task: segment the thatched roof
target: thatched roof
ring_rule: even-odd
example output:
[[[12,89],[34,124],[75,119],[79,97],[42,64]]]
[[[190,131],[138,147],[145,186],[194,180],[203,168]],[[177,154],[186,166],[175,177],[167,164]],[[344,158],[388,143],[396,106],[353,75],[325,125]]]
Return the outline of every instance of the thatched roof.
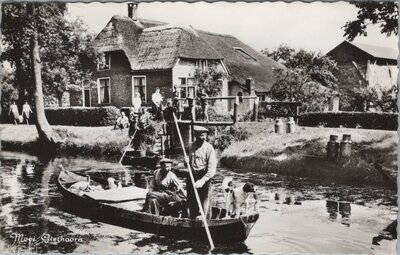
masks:
[[[124,51],[130,63],[132,70],[145,70],[168,69],[173,68],[178,58],[195,59],[223,60],[230,74],[232,80],[241,84],[245,84],[246,79],[250,77],[254,79],[257,92],[264,92],[269,90],[275,80],[273,73],[273,68],[283,68],[282,65],[256,51],[233,36],[209,33],[204,31],[196,30],[191,27],[187,28],[169,25],[159,22],[139,19],[138,22],[126,17],[114,16],[103,30],[99,34],[96,38],[95,45],[102,51],[113,51],[120,50]]]
[[[274,69],[284,68],[283,65],[269,58],[245,44],[233,36],[227,35],[216,34],[203,31],[199,31],[200,36],[206,40],[223,58],[224,62],[230,73],[231,79],[240,83],[241,84],[245,84],[247,78],[253,78],[256,92],[265,92],[269,90],[275,81]]]

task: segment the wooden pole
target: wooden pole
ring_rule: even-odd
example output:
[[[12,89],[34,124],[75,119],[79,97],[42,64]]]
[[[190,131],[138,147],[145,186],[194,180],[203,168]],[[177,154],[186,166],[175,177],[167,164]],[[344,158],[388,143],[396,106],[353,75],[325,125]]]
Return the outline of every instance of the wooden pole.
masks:
[[[129,144],[126,146],[129,147],[134,138],[137,131],[136,129],[130,141],[129,140]],[[126,153],[126,149],[125,149],[123,154],[120,160],[119,159],[119,163],[120,165]]]
[[[236,96],[235,99],[234,106],[234,110],[233,115],[234,113],[234,118],[233,120],[235,126],[238,121],[238,111],[239,101],[239,97]]]
[[[257,97],[254,102],[253,117],[254,121],[257,122],[258,120],[258,112],[259,98]]]
[[[194,191],[195,196],[197,201],[200,212],[205,228],[209,243],[211,248],[210,251],[214,249],[214,245],[209,229],[205,214],[204,213],[198,192],[196,186],[195,188],[195,183],[192,171],[191,170],[189,159],[186,153],[185,147],[183,141],[179,128],[179,126],[174,112],[173,114],[174,120],[179,138],[182,148],[184,155],[185,160],[187,167]]]

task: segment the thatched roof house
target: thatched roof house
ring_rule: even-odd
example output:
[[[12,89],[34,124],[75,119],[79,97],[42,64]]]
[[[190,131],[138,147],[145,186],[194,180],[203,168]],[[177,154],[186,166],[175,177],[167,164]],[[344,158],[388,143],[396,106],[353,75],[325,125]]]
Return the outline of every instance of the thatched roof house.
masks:
[[[273,69],[284,67],[280,64],[256,51],[233,36],[210,33],[192,28],[175,26],[160,22],[141,19],[136,18],[136,4],[131,5],[129,10],[130,17],[113,16],[106,26],[97,36],[94,43],[98,50],[107,54],[108,68],[97,71],[96,76],[100,87],[97,91],[100,95],[98,102],[102,102],[100,93],[104,93],[104,86],[109,89],[110,98],[108,103],[116,105],[130,105],[130,100],[124,100],[118,99],[118,104],[113,102],[113,97],[130,93],[139,92],[142,96],[144,101],[149,102],[151,94],[159,86],[166,97],[170,96],[174,85],[185,87],[185,95],[192,93],[190,88],[193,84],[193,75],[195,69],[205,70],[209,65],[217,65],[219,70],[227,74],[227,78],[223,83],[223,95],[235,95],[240,92],[246,94],[246,80],[252,79],[254,85],[249,93],[254,94],[267,93],[275,80]],[[119,92],[112,93],[117,85]],[[144,90],[134,89],[141,86]]]

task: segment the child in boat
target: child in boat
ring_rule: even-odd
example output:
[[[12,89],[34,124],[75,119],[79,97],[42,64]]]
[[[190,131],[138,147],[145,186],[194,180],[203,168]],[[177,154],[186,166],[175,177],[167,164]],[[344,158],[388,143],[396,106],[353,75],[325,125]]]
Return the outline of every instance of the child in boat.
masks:
[[[146,202],[143,211],[154,214],[158,215],[166,213],[168,207],[184,208],[185,200],[185,196],[181,182],[173,172],[171,172],[172,164],[172,160],[164,158],[160,162],[161,168],[154,172],[153,185],[153,191],[147,193],[146,198]],[[178,212],[169,212],[174,216]],[[185,215],[185,212],[181,213]]]

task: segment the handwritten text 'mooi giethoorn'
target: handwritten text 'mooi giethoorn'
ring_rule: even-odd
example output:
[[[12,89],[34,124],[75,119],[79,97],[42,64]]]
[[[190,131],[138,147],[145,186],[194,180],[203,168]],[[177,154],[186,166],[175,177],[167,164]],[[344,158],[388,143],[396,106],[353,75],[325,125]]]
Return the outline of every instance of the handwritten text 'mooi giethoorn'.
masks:
[[[46,243],[59,243],[63,242],[66,243],[83,242],[83,239],[80,237],[75,237],[61,236],[63,235],[57,236],[53,236],[49,234],[45,233],[37,237],[38,236],[25,236],[24,234],[20,233],[13,233],[9,236],[13,239],[13,245],[20,244],[28,244],[33,245],[31,244]]]

